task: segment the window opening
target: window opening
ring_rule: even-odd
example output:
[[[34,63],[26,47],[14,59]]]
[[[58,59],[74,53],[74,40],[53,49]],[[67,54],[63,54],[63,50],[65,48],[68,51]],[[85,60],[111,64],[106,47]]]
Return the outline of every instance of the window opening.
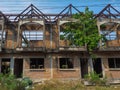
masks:
[[[109,68],[120,68],[120,58],[108,58],[108,62]]]
[[[73,67],[73,60],[70,58],[61,58],[60,57],[59,62],[60,69],[72,69]]]
[[[43,69],[44,67],[44,59],[42,58],[31,58],[30,61],[30,69]]]

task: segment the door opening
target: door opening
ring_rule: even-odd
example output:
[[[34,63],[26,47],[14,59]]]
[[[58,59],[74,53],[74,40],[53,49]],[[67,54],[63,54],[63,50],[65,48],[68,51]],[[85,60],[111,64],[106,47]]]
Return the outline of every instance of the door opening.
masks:
[[[101,59],[99,58],[95,58],[97,59],[93,59],[93,67],[95,72],[101,76],[98,77],[103,77],[102,70],[102,66]]]
[[[86,58],[82,58],[80,59],[81,71],[81,76],[83,79],[85,75],[88,74],[88,59]]]
[[[10,58],[3,58],[1,62],[1,73],[6,74],[10,73]]]
[[[14,62],[14,74],[16,77],[17,78],[21,78],[23,73],[23,59],[18,59],[16,58]]]

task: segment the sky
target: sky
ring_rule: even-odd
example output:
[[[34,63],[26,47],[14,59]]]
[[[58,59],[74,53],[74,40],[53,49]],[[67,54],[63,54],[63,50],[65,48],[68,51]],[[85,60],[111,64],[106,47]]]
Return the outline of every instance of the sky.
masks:
[[[113,6],[117,9],[120,10],[120,0],[0,0],[0,11],[2,11],[4,13],[17,13],[19,14],[21,12],[31,4],[33,4],[40,10],[44,13],[50,14],[53,13],[57,13],[57,14],[61,12],[59,11],[61,11],[67,6],[70,4],[71,4],[77,8],[81,11],[85,11],[84,10],[87,5],[90,9],[91,10],[95,12],[93,13],[97,13],[101,11],[107,4],[111,4]]]

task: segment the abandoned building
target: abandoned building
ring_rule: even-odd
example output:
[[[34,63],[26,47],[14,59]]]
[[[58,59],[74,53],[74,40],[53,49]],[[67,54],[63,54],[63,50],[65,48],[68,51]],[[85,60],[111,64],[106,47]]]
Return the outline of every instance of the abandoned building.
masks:
[[[42,13],[39,9],[32,4],[31,5],[27,7],[24,11],[19,14],[5,14],[1,12],[0,13],[0,68],[0,72],[3,73],[8,73],[11,69],[11,73],[15,75],[15,76],[19,78],[24,77],[29,77],[32,79],[39,79],[43,80],[48,79],[81,79],[85,77],[83,76],[89,72],[91,67],[89,63],[88,56],[86,52],[86,47],[84,46],[80,47],[70,46],[68,41],[60,39],[60,35],[62,31],[62,30],[61,26],[68,22],[75,22],[75,20],[71,18],[72,13],[73,14],[72,10],[77,11],[75,12],[80,13],[80,11],[75,7],[70,4],[62,11],[58,14],[46,14]],[[93,68],[96,73],[101,74],[101,78],[106,77],[110,79],[119,79],[120,77],[120,12],[112,6],[109,3],[101,12],[94,16],[97,20],[97,24],[99,33],[103,35],[108,39],[104,41],[100,40],[99,50],[95,51],[94,52],[97,58],[96,59],[92,64],[93,64]]]

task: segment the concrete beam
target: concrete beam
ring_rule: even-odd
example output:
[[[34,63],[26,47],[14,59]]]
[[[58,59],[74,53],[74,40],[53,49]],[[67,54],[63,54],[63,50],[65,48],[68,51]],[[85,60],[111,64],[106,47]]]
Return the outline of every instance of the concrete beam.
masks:
[[[37,23],[41,25],[44,25],[44,20],[34,20],[29,19],[25,20],[20,20],[19,23],[20,26],[27,23]]]
[[[62,18],[64,19],[57,21],[60,23],[57,25],[61,25],[65,23],[72,22],[78,22],[79,20],[80,19],[68,18]]]
[[[108,19],[102,18],[98,18],[97,21],[97,25],[99,25],[99,26],[103,24],[111,22],[116,23],[120,23],[120,19]]]

